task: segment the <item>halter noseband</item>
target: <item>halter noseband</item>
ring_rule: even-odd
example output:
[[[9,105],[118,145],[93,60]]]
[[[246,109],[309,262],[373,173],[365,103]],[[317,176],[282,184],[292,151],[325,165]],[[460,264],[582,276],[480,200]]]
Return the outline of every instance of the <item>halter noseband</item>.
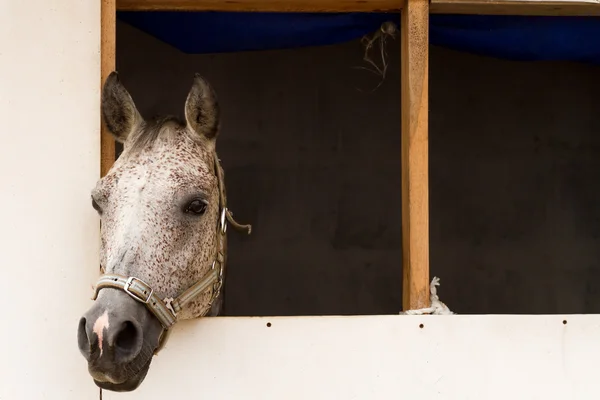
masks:
[[[204,317],[210,310],[214,302],[220,296],[223,283],[223,274],[225,262],[223,239],[227,230],[227,222],[231,223],[237,230],[246,230],[249,235],[251,231],[251,225],[242,225],[237,223],[226,206],[226,198],[222,173],[216,153],[214,153],[214,167],[218,185],[219,195],[219,220],[217,226],[217,256],[213,261],[209,272],[178,296],[162,299],[156,294],[151,286],[142,280],[133,276],[127,277],[115,274],[103,274],[97,282],[92,300],[96,300],[99,291],[104,288],[112,288],[122,290],[135,300],[144,304],[159,321],[164,329],[159,341],[155,354],[163,348],[171,328],[177,321],[177,314],[191,301],[206,290],[212,287],[212,294],[206,310],[200,317]]]

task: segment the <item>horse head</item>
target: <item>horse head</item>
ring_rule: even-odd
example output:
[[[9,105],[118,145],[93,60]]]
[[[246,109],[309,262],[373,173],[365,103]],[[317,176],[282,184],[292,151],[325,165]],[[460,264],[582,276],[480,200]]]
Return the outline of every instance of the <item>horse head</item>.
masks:
[[[101,110],[105,125],[116,140],[123,144],[123,152],[108,173],[98,181],[91,195],[92,205],[100,215],[101,229],[100,278],[95,286],[94,303],[79,321],[77,337],[80,351],[87,361],[89,372],[97,386],[114,391],[132,391],[140,385],[148,372],[153,356],[163,347],[171,327],[179,320],[218,315],[222,304],[222,288],[227,252],[226,226],[228,221],[237,228],[251,229],[234,222],[227,208],[223,171],[216,153],[216,142],[220,129],[219,105],[214,91],[206,80],[197,74],[185,103],[185,122],[171,116],[147,121],[140,115],[132,98],[120,81],[117,72],[112,72],[106,80],[102,92]]]

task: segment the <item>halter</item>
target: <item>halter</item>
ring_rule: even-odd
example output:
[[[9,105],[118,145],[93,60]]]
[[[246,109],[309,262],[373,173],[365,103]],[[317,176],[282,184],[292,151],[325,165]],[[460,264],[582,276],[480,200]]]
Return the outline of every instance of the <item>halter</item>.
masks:
[[[246,230],[249,235],[251,231],[251,225],[241,225],[234,220],[231,212],[227,209],[223,173],[216,153],[214,153],[214,167],[218,185],[219,195],[219,220],[217,224],[217,255],[213,261],[209,272],[198,281],[183,292],[179,296],[162,299],[156,294],[151,286],[137,277],[126,277],[116,274],[102,274],[97,282],[92,300],[96,300],[99,291],[104,288],[112,288],[122,290],[135,300],[144,304],[163,326],[163,330],[155,354],[159,352],[164,346],[170,333],[170,329],[177,321],[177,314],[191,301],[206,290],[212,287],[212,294],[206,310],[200,317],[204,317],[211,309],[214,302],[220,295],[223,284],[223,273],[226,260],[224,244],[224,239],[227,229],[227,221],[238,230]]]

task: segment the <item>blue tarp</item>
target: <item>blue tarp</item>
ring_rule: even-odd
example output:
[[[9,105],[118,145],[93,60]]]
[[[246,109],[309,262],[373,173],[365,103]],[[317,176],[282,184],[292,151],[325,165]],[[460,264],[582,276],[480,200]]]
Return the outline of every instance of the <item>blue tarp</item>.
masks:
[[[336,44],[359,38],[378,29],[382,23],[390,20],[400,24],[399,14],[374,13],[337,13],[333,14],[297,13],[245,13],[223,12],[118,12],[118,19],[135,27],[177,48],[182,52],[195,54],[265,50]],[[600,63],[600,17],[564,17],[441,15],[430,15],[430,44],[483,55],[514,60],[564,60],[595,63]]]

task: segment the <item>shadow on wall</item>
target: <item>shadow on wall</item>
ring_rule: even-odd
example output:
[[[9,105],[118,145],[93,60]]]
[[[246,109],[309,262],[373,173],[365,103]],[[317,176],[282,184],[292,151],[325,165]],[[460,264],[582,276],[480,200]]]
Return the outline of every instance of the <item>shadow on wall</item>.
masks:
[[[363,52],[359,42],[317,48],[213,55],[186,55],[124,24],[118,23],[118,71],[145,117],[164,112],[182,116],[183,104],[194,72],[203,73],[217,90],[223,112],[223,130],[217,146],[226,174],[229,203],[239,219],[254,224],[250,238],[230,234],[226,305],[227,315],[397,314],[401,307],[400,65],[398,52],[390,51],[388,77],[375,93],[368,92],[380,82],[370,73],[361,69]],[[479,57],[432,47],[430,66],[430,136],[431,274],[441,277],[440,298],[456,313],[575,313],[600,311],[600,293],[594,278],[600,274],[600,190],[593,185],[600,177],[599,137],[600,119],[591,117],[598,108],[599,69],[571,63],[518,63]]]

